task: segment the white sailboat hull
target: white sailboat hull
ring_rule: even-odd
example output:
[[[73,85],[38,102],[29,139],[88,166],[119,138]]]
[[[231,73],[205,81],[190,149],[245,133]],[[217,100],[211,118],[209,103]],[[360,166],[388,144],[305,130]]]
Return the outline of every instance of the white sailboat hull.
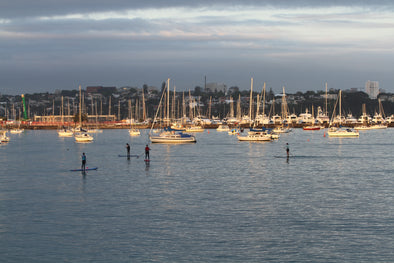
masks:
[[[150,135],[150,141],[153,143],[196,143],[196,139],[193,135],[183,136],[180,134],[179,133],[175,134],[170,134],[166,132],[164,132],[157,136]]]
[[[139,136],[141,134],[140,131],[141,130],[135,129],[130,129],[129,132],[130,136]]]
[[[268,134],[249,134],[246,136],[242,136],[238,135],[237,137],[239,141],[270,141],[272,140],[272,136]]]
[[[72,130],[59,130],[58,133],[59,136],[62,137],[72,137],[73,135],[73,134]]]
[[[24,129],[20,129],[16,128],[18,129],[11,129],[10,132],[12,134],[20,134],[24,132]]]
[[[93,141],[93,137],[86,133],[81,133],[83,134],[75,134],[75,138],[76,142],[89,142]]]
[[[359,133],[360,132],[349,129],[340,129],[336,130],[332,130],[327,132],[329,137],[359,137]]]

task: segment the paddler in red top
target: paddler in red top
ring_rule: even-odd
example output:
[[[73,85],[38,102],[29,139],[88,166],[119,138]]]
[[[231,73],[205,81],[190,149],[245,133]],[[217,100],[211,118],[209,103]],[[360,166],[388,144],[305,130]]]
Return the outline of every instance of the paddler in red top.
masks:
[[[150,149],[148,145],[146,145],[145,150],[145,160],[149,160],[150,159],[149,154]]]

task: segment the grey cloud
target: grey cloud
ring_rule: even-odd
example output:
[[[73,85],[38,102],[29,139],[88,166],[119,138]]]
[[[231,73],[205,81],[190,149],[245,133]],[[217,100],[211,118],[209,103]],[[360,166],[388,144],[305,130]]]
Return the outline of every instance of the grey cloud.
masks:
[[[13,1],[2,1],[0,4],[0,19],[43,16],[63,15],[73,13],[101,12],[106,11],[119,11],[131,9],[162,8],[173,7],[198,7],[223,6],[227,7],[232,6],[237,6],[241,8],[243,6],[263,6],[299,8],[311,7],[346,6],[368,6],[389,8],[393,9],[394,3],[390,0],[349,0],[345,1],[339,0],[328,1],[324,0],[267,0],[263,1],[255,0],[245,0],[241,1],[233,0],[228,1],[224,0],[198,0],[194,1],[174,0],[137,1],[123,0],[114,0],[110,1],[104,0],[64,0],[60,1],[46,0],[37,1],[25,0],[15,0]]]

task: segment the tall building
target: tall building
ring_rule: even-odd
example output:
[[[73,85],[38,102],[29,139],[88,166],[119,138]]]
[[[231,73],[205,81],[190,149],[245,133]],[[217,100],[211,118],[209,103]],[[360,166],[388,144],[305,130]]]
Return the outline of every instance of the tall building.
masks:
[[[365,85],[365,91],[369,96],[372,99],[377,99],[377,97],[379,93],[379,82],[377,81],[372,81],[368,80]]]

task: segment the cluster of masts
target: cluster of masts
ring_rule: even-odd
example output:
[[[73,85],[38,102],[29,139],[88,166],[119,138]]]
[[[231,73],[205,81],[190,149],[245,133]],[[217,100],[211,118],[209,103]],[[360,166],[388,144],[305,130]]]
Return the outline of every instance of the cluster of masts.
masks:
[[[175,100],[172,105],[172,110],[170,115],[170,107],[163,104],[161,114],[156,115],[155,123],[161,123],[164,125],[171,125],[175,128],[186,127],[191,125],[206,126],[212,127],[216,125],[227,124],[231,126],[254,127],[276,126],[285,125],[283,126],[301,127],[313,125],[329,126],[336,125],[365,126],[379,124],[388,124],[394,121],[394,116],[385,117],[382,105],[379,99],[379,111],[372,117],[367,115],[365,109],[365,105],[363,105],[363,115],[359,119],[354,118],[352,114],[343,114],[341,107],[341,102],[336,101],[340,108],[339,111],[334,111],[331,117],[328,115],[327,106],[327,96],[324,110],[319,105],[315,111],[313,105],[311,113],[307,108],[303,113],[297,115],[294,113],[290,113],[286,100],[285,86],[283,89],[280,113],[275,112],[275,102],[271,103],[270,109],[268,113],[265,112],[265,82],[261,94],[257,95],[256,103],[254,103],[253,92],[253,77],[251,83],[249,109],[248,114],[244,114],[241,110],[241,98],[240,96],[234,106],[235,101],[231,96],[229,101],[230,107],[228,116],[222,119],[215,117],[210,118],[202,116],[199,111],[196,116],[193,111],[189,110],[189,116],[186,116],[184,108],[185,103],[183,101],[183,115],[179,118],[174,118],[175,115],[174,110]],[[169,106],[170,96],[169,89],[167,89],[167,94],[163,94]],[[210,106],[207,115],[210,116]],[[327,82],[326,84],[326,94],[327,92]],[[175,99],[175,89],[173,99]],[[256,104],[256,109],[253,108]]]

